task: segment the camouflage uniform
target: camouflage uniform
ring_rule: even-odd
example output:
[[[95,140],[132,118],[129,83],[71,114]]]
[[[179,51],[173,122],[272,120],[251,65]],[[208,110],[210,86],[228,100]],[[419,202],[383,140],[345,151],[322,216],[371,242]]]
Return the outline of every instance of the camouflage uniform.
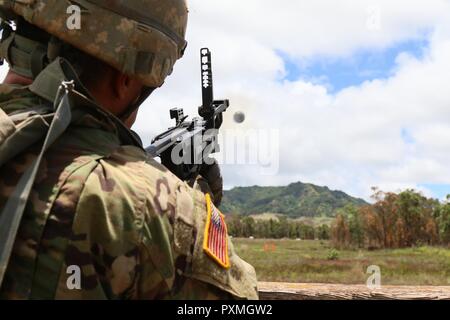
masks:
[[[154,160],[148,158],[140,146],[123,145],[113,122],[106,111],[86,115],[70,128],[48,151],[42,164],[26,210],[1,292],[1,297],[9,299],[119,299],[166,299],[257,298],[255,273],[253,268],[237,256],[229,241],[230,268],[226,270],[206,255],[202,247],[207,213],[205,195],[182,182]],[[2,84],[0,88],[0,107],[8,114],[50,103],[24,87]],[[21,175],[41,149],[37,146],[0,168],[0,208],[5,203]],[[82,269],[81,290],[70,290],[67,285],[68,277],[67,268],[74,265]],[[54,77],[56,84],[65,78],[63,73]]]
[[[227,239],[230,268],[223,267],[205,252],[204,244],[208,207],[214,206],[200,190],[201,183],[192,188],[173,175],[165,168],[147,156],[137,138],[107,111],[84,106],[79,100],[76,106],[87,109],[46,152],[29,198],[0,293],[0,298],[7,299],[225,299],[230,298],[257,299],[256,278],[254,269],[235,254],[231,240]],[[127,73],[136,75],[148,86],[160,86],[171,71],[176,59],[180,57],[185,44],[163,39],[163,34],[139,28],[131,20],[114,16],[114,26],[120,27],[121,41],[130,41],[130,45],[121,47],[116,43],[111,44],[109,34],[101,34],[95,29],[103,26],[94,22],[93,29],[98,36],[87,49],[88,53],[101,55],[100,44],[116,46],[115,55],[99,57],[104,61]],[[33,112],[51,111],[58,86],[65,80],[73,80],[61,66],[58,58],[42,71],[31,86],[0,85],[0,110],[9,115],[25,114],[16,126],[26,123]],[[41,151],[40,142],[0,167],[0,212],[12,195],[21,176]],[[62,21],[55,16],[52,23],[45,28],[45,9],[62,6],[60,0],[36,1],[41,4],[32,9],[26,2],[0,0],[1,5],[9,8],[50,33],[61,29]],[[71,288],[72,265],[81,269],[81,289]],[[94,1],[76,0],[85,6],[86,12],[100,8],[92,5]],[[135,43],[150,46],[143,51],[126,51]],[[156,5],[182,3],[178,1],[145,0]],[[170,11],[174,26],[182,6]],[[73,43],[76,47],[78,31],[74,31]],[[77,85],[76,89],[89,96],[82,87]],[[153,37],[151,41],[143,41],[140,37]],[[142,54],[153,50],[162,54]],[[61,31],[61,38],[70,32]],[[136,3],[146,3],[142,0],[132,0]]]

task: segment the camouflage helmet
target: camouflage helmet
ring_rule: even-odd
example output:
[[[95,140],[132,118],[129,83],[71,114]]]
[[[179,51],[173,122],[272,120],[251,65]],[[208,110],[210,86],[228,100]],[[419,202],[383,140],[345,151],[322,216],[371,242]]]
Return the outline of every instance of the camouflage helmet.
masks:
[[[84,52],[105,62],[120,71],[138,78],[148,87],[158,87],[162,85],[166,77],[171,74],[175,62],[182,57],[186,44],[185,38],[188,11],[185,0],[43,0],[28,0],[24,1],[0,0],[0,11],[23,17],[27,22],[40,28],[52,35]],[[69,20],[79,13],[78,27],[69,25]]]

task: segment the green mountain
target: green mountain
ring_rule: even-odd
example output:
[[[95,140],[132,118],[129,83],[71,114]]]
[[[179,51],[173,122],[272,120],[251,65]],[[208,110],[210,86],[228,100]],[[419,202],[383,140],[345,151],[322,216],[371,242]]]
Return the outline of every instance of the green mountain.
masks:
[[[336,210],[344,207],[349,204],[360,206],[368,204],[364,200],[352,197],[341,191],[333,191],[328,188],[299,182],[283,187],[261,187],[257,186],[249,187],[238,187],[224,192],[224,197],[222,202],[221,209],[224,213],[233,213],[245,215],[249,215],[267,213],[275,213],[287,215],[292,218],[303,217],[331,217],[335,215]]]

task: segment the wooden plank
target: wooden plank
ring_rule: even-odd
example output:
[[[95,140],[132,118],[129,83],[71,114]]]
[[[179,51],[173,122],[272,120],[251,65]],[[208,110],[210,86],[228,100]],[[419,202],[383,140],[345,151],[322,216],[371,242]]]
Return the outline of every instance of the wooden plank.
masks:
[[[305,284],[279,283],[259,282],[260,299],[263,300],[450,300],[450,286],[383,286],[379,289],[370,289],[366,286],[362,285],[319,284]]]

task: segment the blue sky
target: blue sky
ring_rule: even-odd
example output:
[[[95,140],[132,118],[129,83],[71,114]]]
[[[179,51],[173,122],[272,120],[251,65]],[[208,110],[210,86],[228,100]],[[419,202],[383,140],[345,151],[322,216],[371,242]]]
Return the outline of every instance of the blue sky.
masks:
[[[332,58],[320,56],[313,59],[303,60],[297,60],[290,57],[281,51],[276,52],[284,61],[286,70],[286,74],[282,81],[286,80],[290,81],[303,80],[326,86],[329,92],[333,94],[347,87],[359,85],[366,81],[377,79],[386,79],[393,75],[396,69],[396,59],[402,53],[406,53],[419,59],[423,57],[425,51],[429,44],[427,38],[424,37],[419,39],[406,41],[382,50],[359,50],[350,57],[340,58]]]
[[[327,88],[329,93],[334,94],[348,87],[360,85],[366,81],[378,79],[386,79],[393,76],[397,69],[397,59],[400,54],[405,53],[420,60],[423,58],[430,45],[427,36],[423,38],[401,42],[383,50],[360,50],[349,57],[343,58],[331,58],[320,56],[313,59],[305,60],[297,60],[290,57],[281,51],[276,52],[284,61],[286,72],[285,76],[279,81],[294,81],[301,80],[323,85]],[[450,184],[430,184],[422,183],[417,186],[430,191],[434,197],[443,200],[450,192]],[[411,131],[407,128],[400,128],[400,134],[405,144],[411,145],[415,145],[416,141]]]
[[[412,145],[416,143],[416,141],[413,136],[411,132],[406,128],[402,128],[401,130],[401,134],[402,140],[403,140],[405,144]]]
[[[446,199],[446,195],[450,195],[450,185],[444,184],[422,184],[421,187],[426,188],[426,189],[431,191],[432,192],[434,197],[439,199],[441,200]]]

